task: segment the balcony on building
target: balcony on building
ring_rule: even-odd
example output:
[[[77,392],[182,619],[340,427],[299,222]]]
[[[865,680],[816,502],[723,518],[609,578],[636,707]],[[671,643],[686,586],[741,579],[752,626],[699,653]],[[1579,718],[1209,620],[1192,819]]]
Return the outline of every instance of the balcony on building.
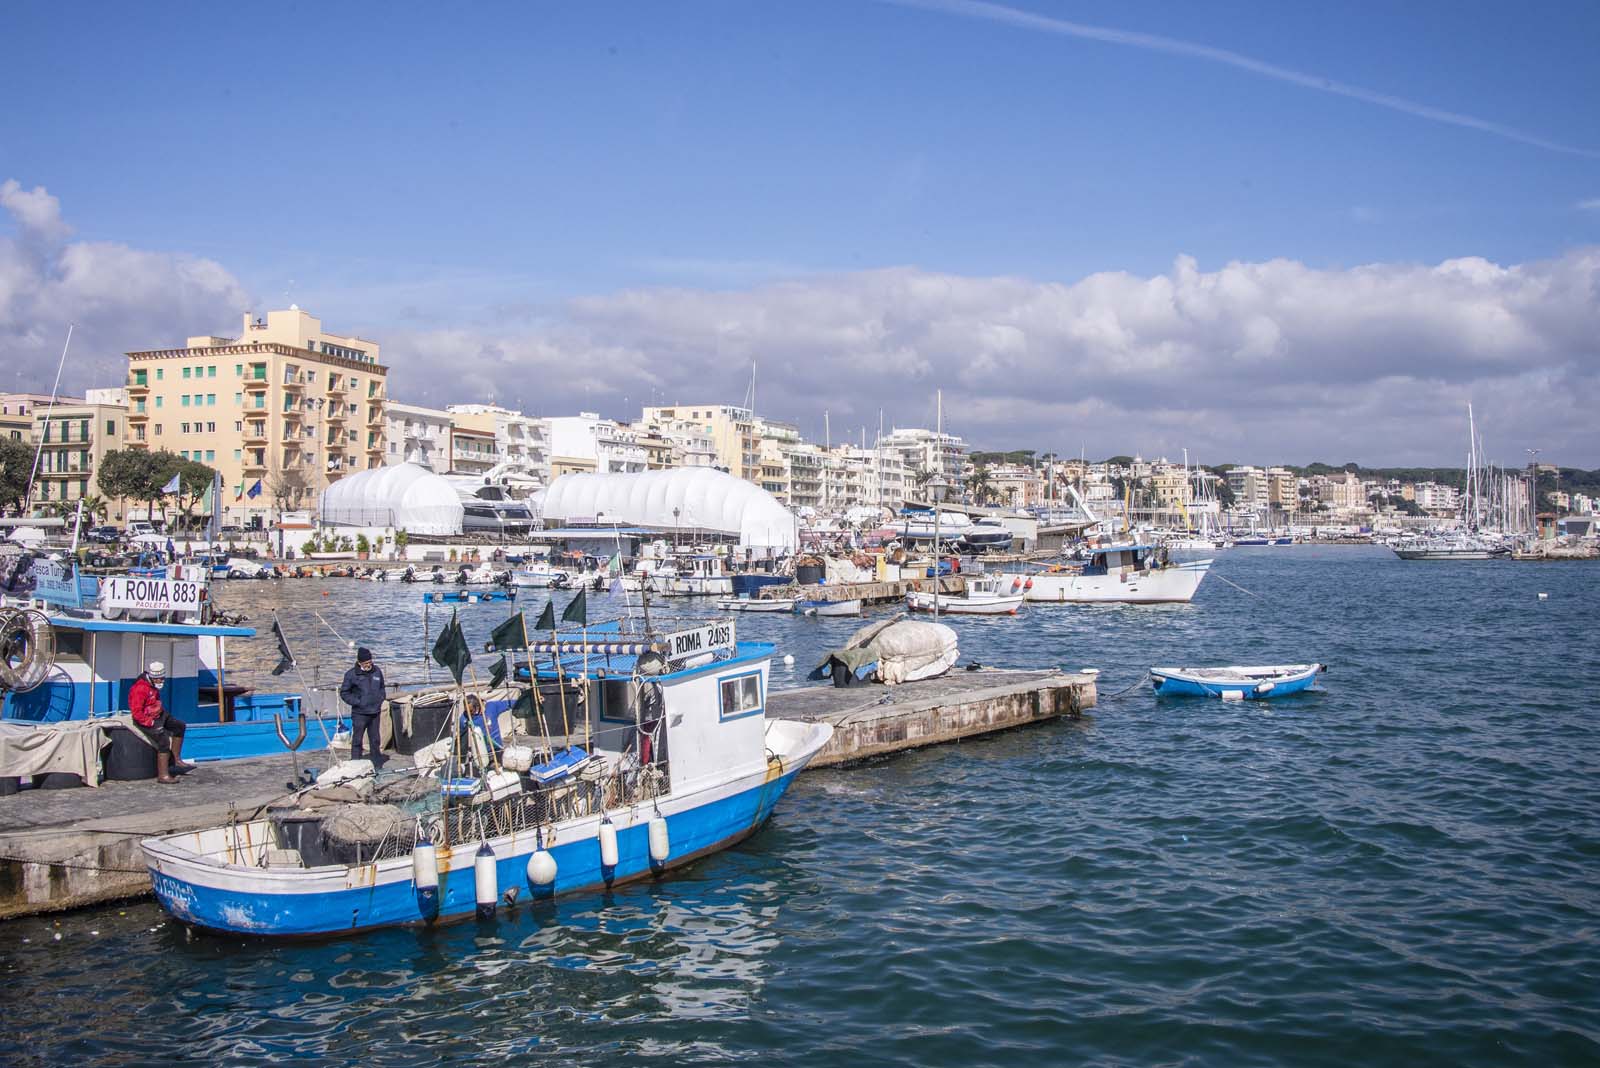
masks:
[[[348,381],[343,375],[329,373],[326,390],[327,396],[343,396],[348,391]]]
[[[148,370],[134,370],[130,374],[127,390],[131,394],[148,392]]]

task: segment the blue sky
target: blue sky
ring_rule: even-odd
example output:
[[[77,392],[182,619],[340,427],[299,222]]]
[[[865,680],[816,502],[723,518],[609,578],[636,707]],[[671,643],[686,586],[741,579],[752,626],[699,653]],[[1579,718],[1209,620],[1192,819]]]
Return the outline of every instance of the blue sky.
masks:
[[[957,426],[984,443],[1062,447],[1063,422],[1095,452],[1227,449],[1226,459],[1419,460],[1462,452],[1454,414],[1469,393],[1509,450],[1531,434],[1586,466],[1600,464],[1600,434],[1529,396],[1536,386],[1555,402],[1593,384],[1598,353],[1575,341],[1596,318],[1592,249],[1600,242],[1600,7],[1590,5],[926,3],[508,5],[450,11],[436,5],[23,5],[11,9],[0,121],[0,180],[49,191],[74,242],[215,262],[234,280],[174,306],[219,320],[157,327],[148,317],[103,315],[94,342],[113,352],[237,325],[234,304],[310,307],[329,327],[383,340],[398,394],[437,404],[462,400],[431,371],[460,366],[459,393],[496,392],[550,413],[585,400],[621,417],[621,397],[709,388],[737,402],[752,354],[772,376],[772,413],[819,433],[823,407],[860,422],[921,420],[934,385],[950,387]],[[1341,430],[1290,423],[1219,431],[1227,396],[1143,411],[1123,383],[1095,383],[1096,408],[1070,386],[1103,364],[1182,379],[1239,363],[1237,342],[1144,325],[1092,343],[1018,311],[1071,289],[1077,319],[1130,318],[1126,305],[1094,305],[1094,276],[1173,277],[1179,256],[1224,287],[1227,265],[1288,262],[1335,275],[1376,264],[1401,276],[1469,256],[1506,268],[1545,264],[1568,300],[1533,313],[1526,285],[1477,294],[1531,323],[1488,357],[1449,364],[1448,300],[1477,300],[1413,278],[1426,323],[1375,323],[1362,341],[1390,349],[1389,371],[1427,349],[1409,384],[1376,372],[1343,381],[1321,376],[1310,410],[1348,393]],[[1281,405],[1304,359],[1329,359],[1281,310],[1305,301],[1271,282],[1280,336],[1269,359],[1254,354],[1251,405]],[[803,372],[843,330],[857,358],[900,364],[910,375],[825,388]],[[0,340],[28,357],[49,314],[86,318],[58,293],[23,324],[14,298]],[[939,307],[880,281],[885,269],[953,287],[966,318],[947,331]],[[836,327],[793,346],[772,341],[778,307]],[[994,279],[1023,279],[1036,289],[990,308],[966,290]],[[1355,90],[1354,97],[1200,53],[1207,47]],[[986,364],[999,390],[968,372],[978,339],[1015,329]],[[1437,394],[1427,432],[1382,394]],[[1090,40],[1062,22],[1179,43]],[[1260,333],[1249,305],[1233,301],[1231,337]],[[0,230],[23,242],[22,223],[0,216]],[[1188,345],[1193,358],[1168,361],[1159,350]]]

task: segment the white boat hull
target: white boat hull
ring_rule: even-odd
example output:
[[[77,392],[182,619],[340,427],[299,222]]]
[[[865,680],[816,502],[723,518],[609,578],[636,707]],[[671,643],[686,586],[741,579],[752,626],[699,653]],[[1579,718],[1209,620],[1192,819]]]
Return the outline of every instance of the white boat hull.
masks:
[[[750,598],[724,598],[717,601],[718,610],[763,613],[793,613],[797,601],[793,598],[757,599]]]
[[[907,594],[907,606],[910,611],[933,612],[936,599],[939,613],[953,615],[1015,615],[1024,603],[1024,595],[1003,596],[965,597],[946,594],[942,595],[920,592],[912,592]]]
[[[1024,574],[1005,573],[1001,577],[1003,581],[1015,580],[1021,582],[1025,601],[1041,603],[1126,603],[1134,604],[1186,603],[1192,600],[1213,560],[1201,559],[1143,571],[1125,571],[1087,575],[1075,572]]]

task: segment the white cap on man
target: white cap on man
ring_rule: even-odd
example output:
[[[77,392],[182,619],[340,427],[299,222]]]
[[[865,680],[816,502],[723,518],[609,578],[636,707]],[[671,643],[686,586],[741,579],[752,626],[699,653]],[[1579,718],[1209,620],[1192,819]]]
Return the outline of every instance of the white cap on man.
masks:
[[[160,679],[165,677],[165,666],[163,662],[159,661],[151,661],[147,667],[147,674],[154,679]]]

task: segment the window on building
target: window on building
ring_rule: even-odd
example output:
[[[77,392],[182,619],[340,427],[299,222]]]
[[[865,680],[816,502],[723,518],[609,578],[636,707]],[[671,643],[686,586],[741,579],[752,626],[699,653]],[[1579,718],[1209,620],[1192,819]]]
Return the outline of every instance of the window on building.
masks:
[[[216,422],[206,422],[206,429],[208,433],[216,433]]]
[[[207,368],[207,378],[215,378],[217,369],[215,365],[209,365]]]
[[[163,429],[162,424],[155,424],[154,428],[154,432],[155,436],[161,436]]]
[[[114,420],[107,420],[105,426],[105,432],[107,436],[114,436],[116,432],[116,424]]]
[[[187,434],[190,432],[190,428],[191,424],[186,422],[180,424],[181,428],[181,433]]]
[[[243,398],[243,393],[234,393],[234,404],[238,405],[242,404]]]
[[[215,450],[205,450],[205,462],[210,463],[215,461]]]
[[[87,441],[90,439],[90,419],[82,419],[80,422],[80,440]]]
[[[217,398],[216,394],[207,394],[207,406],[216,406]]]
[[[235,369],[236,377],[242,377],[244,370],[244,364],[236,364]]]
[[[181,405],[186,407],[190,405],[190,394],[183,394],[181,397]]]
[[[189,458],[189,450],[180,450],[179,454],[181,458],[187,461]]]
[[[182,375],[183,379],[187,380],[191,378],[191,369],[188,365],[182,368]]]
[[[159,381],[163,380],[164,376],[164,369],[157,367],[156,370],[156,380]]]
[[[235,429],[235,433],[242,433],[243,429],[243,421],[235,421],[234,427]]]
[[[158,410],[163,406],[163,402],[164,398],[158,395],[155,399],[155,406]]]

